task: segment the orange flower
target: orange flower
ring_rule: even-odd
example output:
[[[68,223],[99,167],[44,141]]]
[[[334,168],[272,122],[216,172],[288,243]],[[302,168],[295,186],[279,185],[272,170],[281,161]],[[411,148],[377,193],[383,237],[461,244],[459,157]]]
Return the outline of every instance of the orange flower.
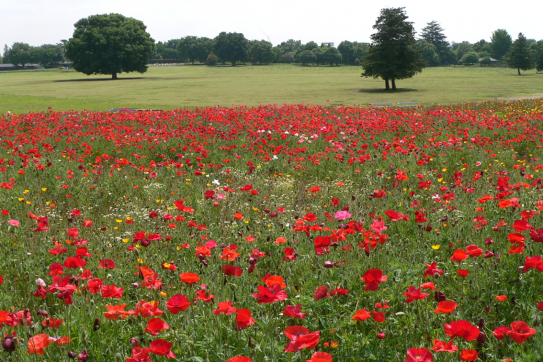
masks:
[[[223,254],[221,255],[220,256],[221,259],[229,261],[233,261],[241,254],[236,252],[235,251],[227,247],[223,250]]]
[[[367,319],[371,317],[371,314],[365,309],[361,310],[357,310],[355,314],[351,319],[353,319],[358,321],[362,321]]]
[[[123,310],[126,306],[126,304],[121,304],[123,305],[112,306],[114,305],[105,305],[108,310],[108,311],[103,313],[106,318],[112,320],[116,320],[120,317],[123,319],[127,318],[128,314],[128,312]]]
[[[283,278],[280,276],[271,276],[267,275],[263,280],[266,284],[269,288],[270,287],[273,285],[278,284],[280,285],[282,289],[286,288],[286,284],[283,282]]]
[[[498,295],[500,296],[496,296],[495,299],[495,300],[499,301],[503,301],[502,302],[507,300],[507,296],[505,295]]]
[[[275,244],[281,244],[286,242],[288,240],[284,237],[278,237],[274,243]]]
[[[456,309],[457,305],[454,301],[443,301],[438,303],[438,308],[433,311],[437,314],[442,313],[446,314],[452,312]]]
[[[193,273],[183,273],[179,275],[181,278],[181,282],[183,283],[192,284],[197,282],[201,279],[200,278],[197,274]]]
[[[243,214],[239,213],[241,212],[236,212],[234,216],[235,219],[238,220],[242,220],[244,218]]]
[[[47,336],[47,334],[43,333],[44,334],[39,334],[30,338],[28,341],[28,347],[29,349],[27,353],[32,354],[36,353],[42,355],[44,354],[44,348],[46,348],[54,339]]]
[[[310,192],[319,192],[321,189],[321,187],[315,186],[314,186],[310,188]]]
[[[45,327],[57,328],[64,323],[62,319],[48,318],[46,319],[42,321],[42,325]]]

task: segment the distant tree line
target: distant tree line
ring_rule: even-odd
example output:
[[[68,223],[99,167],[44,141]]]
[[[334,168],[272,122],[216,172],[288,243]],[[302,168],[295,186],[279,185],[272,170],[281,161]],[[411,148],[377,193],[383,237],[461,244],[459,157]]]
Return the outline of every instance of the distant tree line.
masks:
[[[329,46],[325,43],[320,45],[313,41],[304,44],[299,40],[290,39],[275,46],[267,40],[249,40],[241,33],[229,33],[223,32],[214,38],[191,36],[155,43],[154,50],[149,58],[155,60],[173,60],[193,64],[232,64],[247,63],[263,65],[273,63],[298,63],[305,66],[314,65],[359,65],[369,52],[370,43],[343,40],[337,47]],[[468,65],[474,64],[489,65],[497,62],[519,70],[526,70],[535,68],[539,71],[543,71],[543,40],[526,39],[521,33],[515,42],[505,29],[499,29],[493,32],[489,42],[483,39],[474,43],[465,41],[449,43],[439,22],[432,21],[424,28],[416,42],[425,67],[442,66],[457,64]],[[47,44],[34,47],[27,44],[18,42],[9,47],[5,45],[1,61],[19,66],[35,63],[48,67],[58,65],[68,60],[66,56],[66,39],[57,44]]]

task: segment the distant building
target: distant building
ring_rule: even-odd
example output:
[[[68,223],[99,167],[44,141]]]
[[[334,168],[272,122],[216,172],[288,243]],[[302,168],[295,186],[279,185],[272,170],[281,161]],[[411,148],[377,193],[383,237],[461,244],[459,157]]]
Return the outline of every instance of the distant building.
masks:
[[[322,45],[320,46],[334,47],[334,42],[324,42],[320,44]]]
[[[16,66],[12,64],[8,63],[4,64],[0,64],[0,71],[12,70],[21,69],[44,69],[44,67],[38,64],[27,64],[23,67]]]

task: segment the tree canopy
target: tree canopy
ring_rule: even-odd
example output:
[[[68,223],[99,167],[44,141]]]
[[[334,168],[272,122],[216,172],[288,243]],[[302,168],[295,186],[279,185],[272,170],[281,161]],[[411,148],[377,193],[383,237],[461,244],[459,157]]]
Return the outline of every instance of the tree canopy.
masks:
[[[140,21],[133,18],[128,18],[120,14],[105,14],[92,16],[79,20],[75,25],[75,32],[66,45],[66,57],[72,61],[74,69],[87,75],[96,74],[111,74],[113,79],[117,79],[117,74],[125,72],[134,72],[144,73],[147,69],[147,64],[154,47],[154,41],[146,31],[145,25]]]
[[[385,82],[386,90],[390,89],[389,81],[391,82],[393,91],[396,87],[395,80],[410,78],[423,70],[424,62],[420,54],[420,49],[417,45],[415,39],[415,33],[412,22],[406,21],[408,17],[405,13],[404,8],[387,8],[381,10],[381,14],[373,27],[378,32],[371,35],[372,43],[369,49],[368,55],[364,58],[362,63],[364,71],[361,75],[365,77],[382,78]]]
[[[514,42],[511,47],[509,52],[505,56],[508,67],[517,69],[518,75],[522,75],[521,74],[520,70],[528,70],[533,68],[533,64],[532,57],[528,44],[527,40],[522,33],[519,33],[518,38]]]
[[[220,60],[224,62],[231,62],[232,66],[236,66],[237,62],[246,61],[248,57],[249,47],[249,42],[242,33],[230,33],[222,32],[213,40],[213,50]]]
[[[499,30],[494,31],[491,37],[491,54],[493,58],[498,59],[502,59],[508,52],[512,44],[512,39],[506,30],[502,29],[497,29]]]
[[[448,59],[447,55],[449,43],[446,41],[446,37],[443,32],[444,30],[437,21],[433,21],[428,23],[426,27],[422,30],[421,36],[426,42],[433,45],[439,60],[439,64],[446,64]]]
[[[5,50],[4,58],[4,62],[14,64],[15,66],[19,65],[24,66],[32,61],[32,56],[31,47],[28,43],[15,42],[10,49]]]

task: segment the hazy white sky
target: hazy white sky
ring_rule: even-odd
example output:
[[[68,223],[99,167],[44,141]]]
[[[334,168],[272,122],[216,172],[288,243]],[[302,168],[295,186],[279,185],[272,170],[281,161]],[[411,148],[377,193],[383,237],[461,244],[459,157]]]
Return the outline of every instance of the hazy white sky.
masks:
[[[57,43],[62,39],[69,39],[73,33],[73,24],[82,18],[97,14],[118,13],[143,21],[155,41],[162,41],[192,35],[213,38],[222,31],[243,33],[247,39],[268,39],[275,45],[292,38],[304,42],[335,42],[336,47],[343,40],[370,42],[369,36],[374,32],[372,27],[382,8],[393,7],[405,7],[407,14],[418,32],[430,21],[435,20],[441,24],[449,41],[460,42],[466,40],[473,43],[481,39],[489,40],[493,31],[500,28],[506,29],[515,40],[519,32],[523,32],[526,37],[539,40],[543,38],[543,27],[540,22],[543,12],[543,1],[539,0],[513,2],[500,0],[401,0],[370,1],[366,0],[269,0],[145,0],[0,0],[0,45],[24,42],[34,46],[44,44]]]

